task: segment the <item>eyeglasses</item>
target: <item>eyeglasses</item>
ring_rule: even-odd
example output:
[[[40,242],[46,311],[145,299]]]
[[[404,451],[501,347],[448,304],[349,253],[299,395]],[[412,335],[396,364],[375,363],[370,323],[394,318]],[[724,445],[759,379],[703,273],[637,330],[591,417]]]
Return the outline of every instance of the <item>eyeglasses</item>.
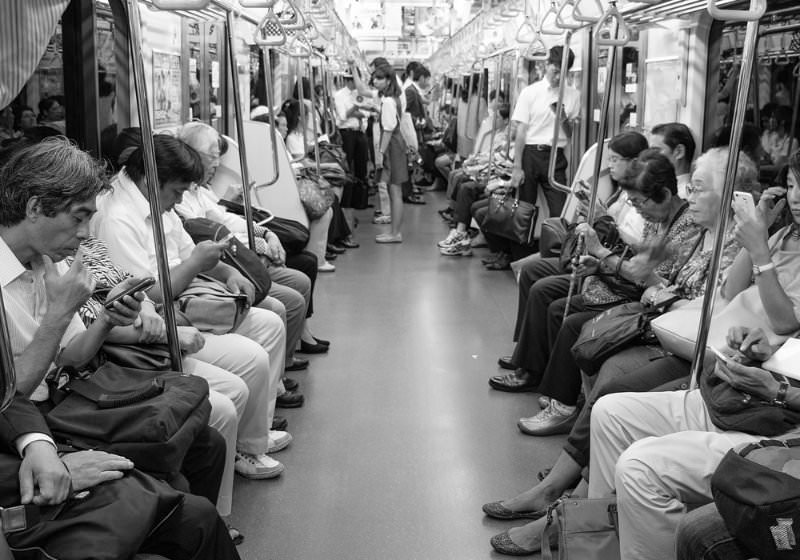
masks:
[[[687,196],[690,196],[700,191],[701,190],[699,186],[691,182],[686,185],[686,192]]]
[[[615,164],[622,161],[628,161],[632,159],[632,158],[618,156],[616,155],[611,155],[613,156],[609,156],[608,160],[610,164]]]
[[[640,200],[629,198],[625,201],[627,205],[638,209],[644,206],[652,198],[648,197]]]

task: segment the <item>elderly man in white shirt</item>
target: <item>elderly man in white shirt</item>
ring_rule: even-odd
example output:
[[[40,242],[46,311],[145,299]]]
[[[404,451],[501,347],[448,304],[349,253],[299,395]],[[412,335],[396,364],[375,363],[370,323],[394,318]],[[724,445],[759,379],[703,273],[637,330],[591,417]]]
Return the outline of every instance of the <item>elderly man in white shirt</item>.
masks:
[[[236,467],[237,472],[252,479],[276,476],[283,471],[283,465],[266,454],[284,449],[292,439],[287,432],[269,430],[274,417],[276,397],[284,367],[286,344],[286,332],[280,317],[273,312],[253,307],[235,333],[222,335],[204,333],[205,345],[194,357],[239,375],[245,382],[249,391],[246,412],[240,420]],[[158,134],[154,138],[160,186],[159,193],[163,212],[162,217],[169,261],[173,294],[180,294],[197,274],[202,272],[223,281],[231,290],[245,292],[252,301],[253,287],[238,271],[219,262],[221,247],[219,243],[205,242],[195,245],[185,231],[173,208],[193,180],[201,180],[204,174],[201,160],[197,153],[177,138]],[[113,262],[132,274],[157,276],[157,262],[141,149],[137,147],[127,160],[126,167],[114,178],[114,191],[98,198],[98,211],[91,224],[93,234],[107,244]],[[215,387],[214,379],[209,379],[210,386]],[[151,290],[151,294],[157,295],[159,290]]]
[[[344,86],[334,93],[336,124],[342,138],[342,146],[347,157],[348,163],[355,177],[362,182],[366,182],[367,172],[368,148],[367,139],[363,129],[363,121],[369,116],[357,104],[357,93],[353,74],[347,73],[343,75]]]
[[[554,137],[553,133],[556,121],[560,122],[563,131],[558,138],[555,178],[561,183],[565,183],[567,162],[564,151],[571,129],[570,120],[578,116],[580,109],[580,96],[577,90],[559,81],[563,47],[557,46],[550,49],[544,78],[524,88],[520,94],[511,118],[517,125],[515,147],[516,155],[511,184],[519,187],[519,199],[536,204],[538,188],[542,188],[549,208],[550,216],[560,216],[567,194],[551,187],[548,180],[548,165]],[[555,111],[560,88],[563,88],[563,109],[561,115],[556,115]],[[570,49],[568,53],[568,67],[572,67],[575,55]]]

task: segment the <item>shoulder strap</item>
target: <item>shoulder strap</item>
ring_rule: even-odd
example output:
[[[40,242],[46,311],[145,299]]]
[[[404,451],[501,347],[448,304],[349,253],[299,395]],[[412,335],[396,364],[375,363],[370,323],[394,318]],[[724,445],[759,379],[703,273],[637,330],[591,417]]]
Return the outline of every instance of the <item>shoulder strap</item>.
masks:
[[[687,255],[683,262],[678,266],[674,266],[671,274],[668,280],[669,284],[674,284],[677,276],[680,272],[686,265],[696,252],[700,245],[707,231],[706,229],[702,229],[695,242],[692,249]]]
[[[156,396],[164,392],[164,381],[159,378],[154,378],[138,387],[126,391],[114,392],[107,392],[89,379],[73,379],[65,387],[68,391],[76,393],[97,404],[100,409],[118,408],[146,400]]]
[[[688,202],[684,200],[681,206],[678,210],[675,215],[670,222],[668,226],[666,231],[669,231],[672,227],[688,208],[689,206]]]

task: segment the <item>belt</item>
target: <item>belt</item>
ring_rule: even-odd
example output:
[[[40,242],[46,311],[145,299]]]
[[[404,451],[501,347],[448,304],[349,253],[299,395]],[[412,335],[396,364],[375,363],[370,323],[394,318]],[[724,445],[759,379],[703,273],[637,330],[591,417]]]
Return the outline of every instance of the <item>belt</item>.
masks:
[[[342,132],[361,132],[361,129],[359,128],[340,128],[339,130]]]
[[[550,151],[551,149],[551,145],[549,144],[528,144],[527,143],[526,148],[530,148],[537,151]],[[558,147],[557,150],[561,150],[564,148]]]

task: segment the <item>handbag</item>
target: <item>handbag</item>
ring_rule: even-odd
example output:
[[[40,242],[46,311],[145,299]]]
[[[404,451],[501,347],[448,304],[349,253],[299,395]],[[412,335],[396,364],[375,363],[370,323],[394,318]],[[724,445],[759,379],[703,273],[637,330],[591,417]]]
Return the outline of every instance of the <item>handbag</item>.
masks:
[[[256,305],[265,299],[269,293],[272,282],[268,272],[258,255],[236,238],[232,236],[227,247],[223,250],[220,260],[240,272],[255,287],[255,295],[252,305]],[[206,240],[219,241],[227,237],[230,233],[229,229],[223,225],[206,218],[191,218],[183,221],[184,228],[196,244]]]
[[[309,241],[309,229],[301,223],[291,219],[276,217],[269,223],[269,230],[277,235],[284,249],[288,255],[293,255],[301,253],[305,248]]]
[[[104,343],[98,355],[98,367],[107,362],[113,363],[120,366],[152,371],[163,371],[171,368],[171,359],[168,345],[163,343],[141,344],[126,344]]]
[[[184,495],[167,484],[135,469],[127,472],[122,478],[99,484],[78,496],[70,497],[59,505],[38,507],[40,515],[38,520],[27,519],[27,529],[5,533],[8,543],[16,559],[45,558],[91,558],[101,560],[112,560],[131,559],[155,529],[170,517],[183,502]]]
[[[508,191],[502,193],[494,192],[489,198],[487,214],[482,226],[486,232],[505,238],[522,245],[530,246],[534,244],[534,234],[536,221],[538,214],[538,209],[533,203],[522,201],[517,197],[511,199]]]
[[[584,324],[578,337],[571,350],[576,363],[586,375],[596,375],[606,360],[629,346],[639,343],[647,344],[655,340],[649,327],[650,320],[679,298],[675,297],[656,308],[636,301],[614,306],[591,319]]]
[[[250,307],[246,295],[242,293],[233,293],[222,282],[204,275],[198,275],[191,281],[189,285],[177,298],[177,310],[185,315],[194,327],[201,331],[217,334],[227,334],[237,329],[246,316]]]
[[[592,499],[584,499],[564,497],[556,501],[548,508],[547,523],[542,533],[542,560],[553,560],[553,555],[550,544],[551,534],[558,531],[558,560],[619,560],[620,556],[619,538],[617,532],[617,506],[615,497]]]
[[[568,234],[568,229],[569,225],[565,219],[560,217],[552,217],[542,220],[539,245],[541,256],[545,258],[553,257],[557,257],[561,254],[563,246]]]
[[[313,180],[306,177],[300,177],[297,182],[300,199],[307,216],[311,220],[319,220],[332,205],[332,199],[323,192],[318,183]]]
[[[800,439],[782,440],[764,440],[750,444],[739,451],[729,450],[716,469],[711,479],[711,488],[716,506],[728,530],[753,556],[763,560],[776,560],[797,558],[799,549],[795,533],[800,525],[800,473],[797,466],[800,462]]]
[[[129,458],[142,470],[158,476],[168,476],[179,472],[186,453],[199,433],[207,425],[210,413],[209,388],[205,379],[176,372],[155,372],[122,367],[109,362],[93,373],[79,373],[70,368],[60,368],[49,373],[47,377],[51,400],[57,404],[45,417],[56,441],[77,449],[99,449]]]

